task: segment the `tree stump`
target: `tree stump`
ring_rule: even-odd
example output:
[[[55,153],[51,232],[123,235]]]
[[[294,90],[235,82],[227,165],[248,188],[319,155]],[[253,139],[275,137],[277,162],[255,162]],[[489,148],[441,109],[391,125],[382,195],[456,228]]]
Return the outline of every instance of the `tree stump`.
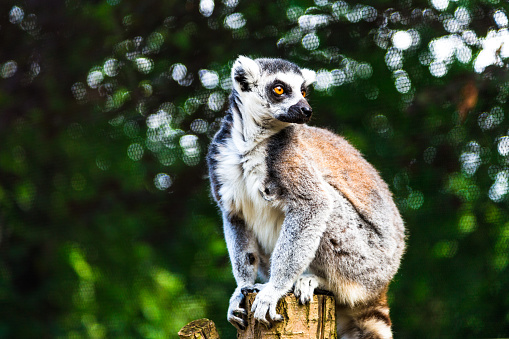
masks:
[[[184,326],[178,333],[179,337],[182,339],[220,339],[216,328],[214,322],[208,319],[198,319],[200,320],[195,320]]]
[[[264,325],[255,321],[251,308],[257,293],[246,293],[244,298],[245,306],[248,312],[247,317],[248,327],[243,331],[238,331],[237,335],[237,339],[295,339],[300,338],[333,339],[337,338],[336,330],[335,307],[334,299],[330,294],[318,292],[320,294],[315,294],[312,301],[306,305],[299,304],[298,300],[293,293],[287,294],[278,302],[277,309],[278,314],[282,315],[284,319],[282,322],[274,323],[272,327],[268,328]],[[181,339],[220,339],[213,321],[206,319],[200,319],[191,322],[182,328],[178,334]]]
[[[299,304],[298,299],[292,294],[285,295],[278,303],[277,312],[285,318],[282,322],[274,323],[273,328],[268,328],[264,325],[254,321],[253,314],[250,310],[255,298],[256,293],[248,293],[245,298],[246,305],[248,326],[245,331],[238,331],[237,339],[276,339],[315,338],[319,339],[336,338],[335,302],[333,297],[329,295],[319,294],[315,294],[312,301],[306,305]]]

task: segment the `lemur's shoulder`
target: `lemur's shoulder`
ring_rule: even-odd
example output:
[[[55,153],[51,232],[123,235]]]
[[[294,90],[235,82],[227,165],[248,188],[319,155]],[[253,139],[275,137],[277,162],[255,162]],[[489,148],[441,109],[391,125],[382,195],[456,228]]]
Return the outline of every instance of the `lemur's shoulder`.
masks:
[[[392,201],[392,196],[388,187],[374,167],[364,159],[361,153],[344,138],[326,129],[302,125],[296,125],[285,129],[274,136],[269,144],[268,159],[269,169],[272,165],[272,174],[278,176],[283,184],[294,186],[294,183],[308,181],[312,182],[319,179],[311,178],[317,175],[345,196],[364,219],[380,228],[387,220],[379,212],[390,210],[389,206]]]

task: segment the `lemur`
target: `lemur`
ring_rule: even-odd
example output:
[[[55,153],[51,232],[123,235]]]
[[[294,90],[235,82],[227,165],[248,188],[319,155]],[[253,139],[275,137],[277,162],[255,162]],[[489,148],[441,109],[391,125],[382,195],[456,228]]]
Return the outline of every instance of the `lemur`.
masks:
[[[284,319],[275,311],[278,300],[293,288],[295,295],[302,304],[311,301],[315,287],[330,291],[335,295],[338,336],[342,338],[392,338],[391,323],[386,294],[388,286],[398,269],[405,246],[405,231],[404,224],[387,185],[376,171],[351,144],[341,137],[327,130],[308,126],[312,111],[306,97],[308,87],[315,81],[315,73],[285,60],[265,58],[253,59],[240,55],[233,65],[231,74],[233,86],[229,101],[230,105],[218,131],[210,145],[207,157],[212,194],[222,213],[224,233],[237,287],[231,297],[227,317],[232,324],[242,331],[246,326],[246,310],[241,307],[244,287],[259,291],[251,308],[256,320],[266,325]],[[257,274],[265,283],[256,285]]]

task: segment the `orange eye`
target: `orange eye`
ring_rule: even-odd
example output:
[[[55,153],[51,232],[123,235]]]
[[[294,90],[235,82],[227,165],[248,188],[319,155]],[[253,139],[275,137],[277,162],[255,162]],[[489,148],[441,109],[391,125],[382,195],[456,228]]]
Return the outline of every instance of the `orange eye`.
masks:
[[[303,97],[306,97],[306,93],[307,94],[305,90],[302,90],[301,92]]]
[[[284,90],[282,86],[277,86],[273,88],[273,92],[278,95],[282,95],[284,92]]]

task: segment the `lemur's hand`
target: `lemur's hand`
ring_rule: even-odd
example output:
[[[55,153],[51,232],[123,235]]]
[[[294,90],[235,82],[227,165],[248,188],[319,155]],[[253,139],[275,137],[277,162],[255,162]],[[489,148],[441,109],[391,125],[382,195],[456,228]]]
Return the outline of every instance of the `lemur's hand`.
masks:
[[[254,318],[268,327],[272,326],[271,325],[270,320],[275,321],[282,321],[283,317],[276,312],[276,307],[279,300],[285,293],[287,291],[277,290],[270,282],[265,284],[257,284],[257,288],[261,288],[261,291],[257,295],[253,304],[251,310],[254,314]],[[269,316],[269,320],[267,318],[267,312]]]

